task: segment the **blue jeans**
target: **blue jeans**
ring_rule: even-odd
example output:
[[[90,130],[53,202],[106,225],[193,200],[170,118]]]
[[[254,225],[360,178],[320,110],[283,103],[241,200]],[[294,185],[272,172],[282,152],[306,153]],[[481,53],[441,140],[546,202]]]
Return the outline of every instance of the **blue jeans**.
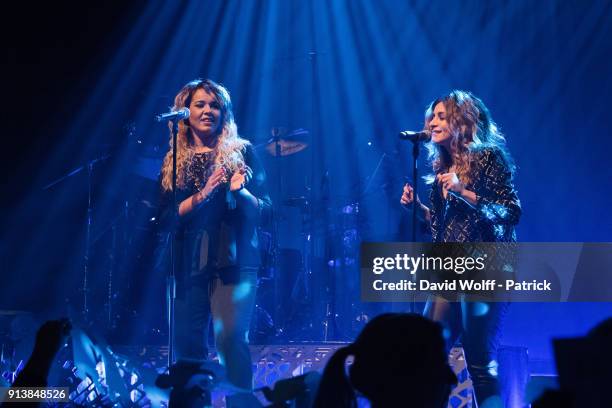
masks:
[[[258,267],[241,267],[238,271],[238,275],[228,279],[222,272],[219,277],[206,274],[188,278],[182,296],[176,301],[176,358],[207,359],[208,351],[209,324],[212,318],[214,337],[220,360],[226,369],[228,380],[236,386],[247,389],[252,389],[252,371],[250,351],[248,347],[248,333],[255,301]]]

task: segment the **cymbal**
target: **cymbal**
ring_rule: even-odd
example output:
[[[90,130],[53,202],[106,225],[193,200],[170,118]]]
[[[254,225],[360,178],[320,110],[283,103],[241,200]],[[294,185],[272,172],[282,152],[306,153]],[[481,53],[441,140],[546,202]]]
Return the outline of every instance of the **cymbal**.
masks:
[[[276,144],[275,140],[270,139],[265,146],[266,151],[271,155],[275,157],[278,156],[287,156],[295,154],[305,149],[309,146],[307,143],[301,141],[291,140],[279,139],[278,143],[279,145],[280,154],[277,154]]]
[[[276,147],[277,140],[280,150],[280,157],[292,155],[306,149],[309,145],[309,131],[302,128],[298,128],[288,132],[286,128],[276,127],[272,129],[272,137],[262,144],[255,146],[256,149],[264,149],[272,156],[277,157]]]
[[[310,137],[309,136],[309,131],[305,129],[301,128],[297,128],[299,129],[294,129],[294,130],[281,137],[282,139],[289,140],[295,140],[306,141],[306,138]]]

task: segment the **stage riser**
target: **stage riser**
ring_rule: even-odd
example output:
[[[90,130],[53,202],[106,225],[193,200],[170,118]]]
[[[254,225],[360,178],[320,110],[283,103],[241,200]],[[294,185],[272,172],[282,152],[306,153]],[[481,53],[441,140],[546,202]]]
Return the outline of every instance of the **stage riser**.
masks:
[[[315,370],[322,372],[327,361],[337,349],[346,345],[346,343],[308,343],[310,344],[254,345],[250,346],[253,364],[254,387],[272,386],[277,380],[299,375]],[[528,358],[526,349],[518,347],[502,347],[499,351],[499,371],[503,397],[506,402],[506,406],[513,408],[523,406],[518,402],[523,400],[524,388],[528,378]],[[449,355],[449,363],[459,379],[459,384],[453,389],[449,402],[449,407],[456,408],[465,408],[472,407],[472,383],[467,372],[465,356],[462,348],[453,348]],[[168,349],[158,347],[150,348],[139,348],[130,347],[117,349],[124,354],[135,355],[147,358],[153,363],[159,366],[164,364]],[[216,360],[216,353],[212,350],[210,356],[211,360]],[[349,357],[347,364],[351,362]]]

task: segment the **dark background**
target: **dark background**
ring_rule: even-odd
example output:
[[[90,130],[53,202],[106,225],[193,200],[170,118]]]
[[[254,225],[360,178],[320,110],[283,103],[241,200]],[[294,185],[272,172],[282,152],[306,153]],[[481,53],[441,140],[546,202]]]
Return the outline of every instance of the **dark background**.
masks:
[[[6,154],[2,164],[2,183],[5,188],[2,203],[3,215],[13,214],[19,204],[32,189],[31,179],[41,171],[46,156],[62,138],[62,130],[78,112],[88,94],[112,57],[131,21],[137,18],[145,2],[141,1],[119,2],[107,2],[95,4],[74,1],[34,4],[13,2],[2,15],[2,87],[3,91],[2,108]],[[82,141],[75,140],[76,145]]]

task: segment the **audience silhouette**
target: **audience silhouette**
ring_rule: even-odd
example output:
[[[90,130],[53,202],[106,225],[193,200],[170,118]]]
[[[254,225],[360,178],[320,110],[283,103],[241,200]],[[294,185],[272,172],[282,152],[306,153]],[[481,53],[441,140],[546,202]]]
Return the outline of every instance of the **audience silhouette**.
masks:
[[[46,387],[49,373],[57,353],[64,344],[72,328],[70,321],[66,319],[46,321],[38,331],[36,337],[35,344],[31,355],[23,370],[19,373],[11,387],[13,388],[24,387]],[[0,406],[5,407],[17,406],[22,408],[35,407],[41,406],[39,403],[27,403],[21,402],[17,403],[9,402],[5,402]]]
[[[336,351],[326,365],[314,402],[313,408],[357,408],[357,394],[367,398],[373,408],[400,407],[429,408],[441,408],[446,406],[451,386],[457,383],[457,378],[449,366],[442,329],[439,324],[417,314],[388,313],[377,316],[368,323],[353,343]],[[608,385],[612,379],[612,355],[608,349],[612,341],[612,318],[608,318],[597,325],[586,336],[567,340],[575,347],[565,348],[562,355],[557,349],[557,360],[561,356],[565,362],[563,367],[558,360],[560,389],[546,391],[532,406],[536,408],[563,407],[604,406],[610,403]],[[31,356],[24,368],[18,375],[11,387],[47,387],[48,375],[57,353],[66,340],[72,328],[69,319],[47,321],[39,329]],[[189,383],[196,374],[203,374],[200,368],[195,366],[184,372],[185,376],[179,383]],[[18,407],[38,407],[38,403],[19,403]],[[13,406],[12,402],[3,402],[1,407]],[[347,371],[348,356],[354,358]],[[176,394],[172,406],[182,399]],[[189,406],[198,406],[202,401],[194,401]]]
[[[559,390],[548,390],[536,401],[532,404],[532,408],[572,408],[612,406],[612,399],[610,392],[609,385],[612,381],[612,353],[610,353],[610,345],[612,345],[612,318],[608,318],[598,324],[584,337],[554,340],[559,383]]]
[[[370,321],[352,344],[337,350],[326,365],[314,404],[314,408],[332,408],[357,407],[356,391],[368,399],[374,408],[385,407],[434,407],[438,408],[445,407],[451,386],[457,382],[457,378],[449,366],[442,329],[439,324],[416,314],[389,313],[380,315]],[[353,356],[353,362],[346,375],[346,361],[348,356]]]

